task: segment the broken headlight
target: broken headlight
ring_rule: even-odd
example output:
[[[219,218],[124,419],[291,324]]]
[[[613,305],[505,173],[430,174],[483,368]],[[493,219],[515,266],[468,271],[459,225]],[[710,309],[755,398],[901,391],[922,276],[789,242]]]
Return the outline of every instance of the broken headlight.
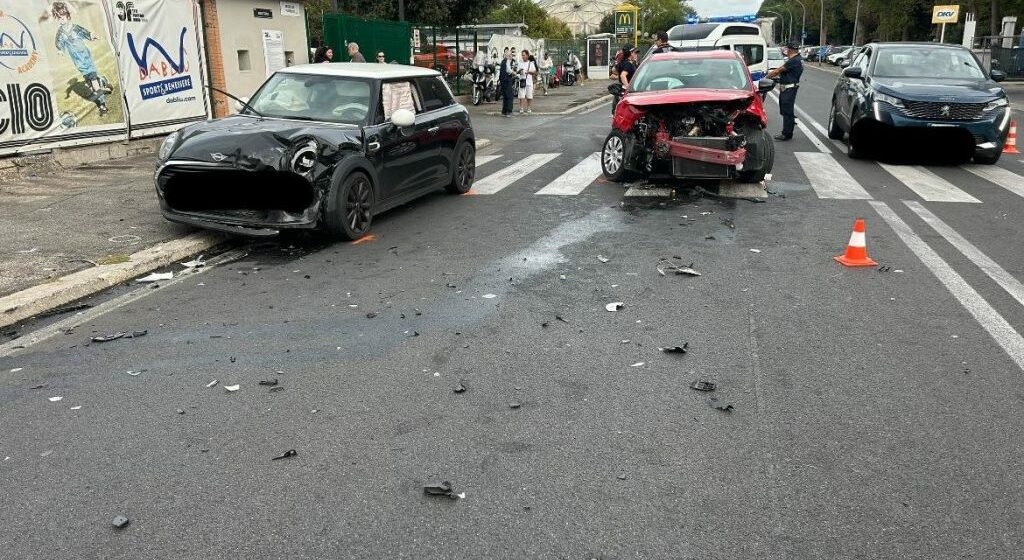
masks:
[[[318,143],[314,140],[310,140],[298,148],[291,159],[291,167],[294,172],[300,175],[306,175],[312,171],[316,163],[318,152]]]
[[[168,135],[167,137],[161,145],[158,154],[159,161],[166,161],[171,155],[174,149],[175,149],[180,138],[180,131],[175,131]]]

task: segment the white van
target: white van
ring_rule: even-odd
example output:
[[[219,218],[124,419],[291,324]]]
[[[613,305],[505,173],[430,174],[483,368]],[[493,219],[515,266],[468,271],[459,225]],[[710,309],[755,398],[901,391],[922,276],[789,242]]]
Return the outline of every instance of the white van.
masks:
[[[750,23],[729,22],[727,23],[698,23],[678,25],[673,27],[667,32],[669,43],[678,50],[711,50],[716,49],[731,50],[741,53],[755,82],[763,78],[768,71],[767,44],[758,25]]]

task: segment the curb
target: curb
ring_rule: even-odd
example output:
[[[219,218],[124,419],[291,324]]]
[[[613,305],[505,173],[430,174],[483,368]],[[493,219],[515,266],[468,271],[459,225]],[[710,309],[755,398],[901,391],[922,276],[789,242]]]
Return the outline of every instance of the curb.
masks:
[[[0,327],[6,327],[44,312],[94,294],[134,278],[211,248],[223,242],[227,238],[221,235],[201,232],[155,245],[132,254],[127,262],[114,265],[98,266],[61,277],[52,282],[39,285],[0,298]]]
[[[612,96],[608,94],[605,94],[601,96],[585,103],[566,110],[557,114],[562,114],[566,115],[584,111],[598,106],[604,103],[610,103]]]

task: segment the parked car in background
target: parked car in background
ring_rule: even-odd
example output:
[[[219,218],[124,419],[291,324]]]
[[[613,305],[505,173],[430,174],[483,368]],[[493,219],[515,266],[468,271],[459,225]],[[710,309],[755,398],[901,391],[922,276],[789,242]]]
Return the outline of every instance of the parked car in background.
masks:
[[[782,54],[780,46],[779,48],[774,46],[767,49],[767,54],[768,70],[770,71],[783,65],[786,59],[786,57]]]
[[[419,54],[415,54],[413,58],[415,66],[436,70],[446,77],[451,76],[455,76],[460,73],[460,64],[465,67],[466,56],[459,53],[455,47],[446,47],[441,44],[433,48],[428,46]],[[472,62],[472,54],[470,51],[468,61]]]
[[[367,233],[376,214],[442,188],[459,195],[471,189],[475,174],[475,134],[466,108],[457,103],[438,72],[413,66],[386,64],[320,64],[289,67],[272,75],[250,100],[236,99],[237,115],[190,125],[168,136],[159,150],[156,189],[162,213],[170,221],[239,234],[257,236],[274,235],[285,229],[319,229],[341,238],[356,239]]]
[[[825,61],[835,66],[839,65],[841,60],[848,59],[854,48],[853,46],[839,46],[834,49],[832,54],[828,55]]]
[[[850,157],[873,156],[868,150],[876,150],[880,153],[900,153],[916,147],[928,152],[953,150],[978,163],[994,165],[999,159],[1009,131],[1010,109],[1005,92],[997,83],[1006,77],[999,69],[986,73],[975,55],[961,46],[930,43],[876,43],[866,46],[850,66],[844,69],[833,93],[828,128],[829,138],[846,139]]]

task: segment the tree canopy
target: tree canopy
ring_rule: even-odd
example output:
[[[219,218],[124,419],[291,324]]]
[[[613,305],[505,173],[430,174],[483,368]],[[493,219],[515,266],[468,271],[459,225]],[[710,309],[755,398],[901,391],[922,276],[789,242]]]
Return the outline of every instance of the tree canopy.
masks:
[[[481,20],[490,23],[518,23],[522,22],[528,24],[528,35],[532,37],[552,39],[567,39],[572,37],[571,31],[566,24],[559,20],[550,16],[547,12],[531,0],[501,0],[495,4],[495,8]]]

